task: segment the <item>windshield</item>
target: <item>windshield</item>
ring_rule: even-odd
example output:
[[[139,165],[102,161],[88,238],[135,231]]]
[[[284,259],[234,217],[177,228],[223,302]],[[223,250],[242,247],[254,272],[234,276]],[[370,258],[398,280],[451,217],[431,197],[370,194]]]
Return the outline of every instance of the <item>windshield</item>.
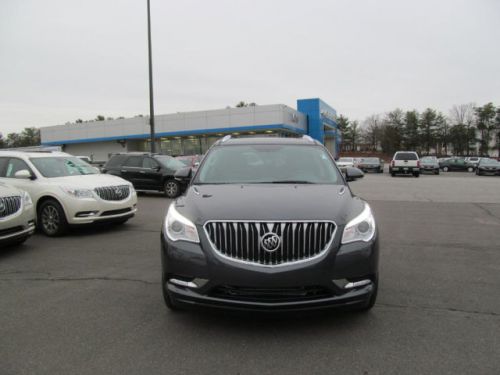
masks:
[[[214,184],[289,183],[320,184],[342,184],[343,182],[330,156],[322,147],[297,145],[278,145],[242,145],[215,147],[206,157],[195,179],[194,184]]]
[[[81,175],[99,174],[98,173],[95,168],[84,161],[76,157],[66,157],[63,156],[59,157],[50,157],[30,158],[30,160],[37,169],[43,176],[48,178]]]
[[[399,152],[398,154],[397,152],[394,158],[396,160],[418,160],[418,158],[417,154],[409,152]]]
[[[156,160],[168,169],[175,170],[181,169],[186,167],[187,166],[183,162],[172,157],[167,155],[159,155],[155,156],[155,160]]]
[[[361,161],[364,163],[379,163],[379,159],[377,158],[365,158]]]
[[[354,161],[354,159],[352,158],[340,158],[338,161],[338,162],[342,162],[353,163]]]
[[[423,162],[433,162],[437,161],[436,157],[424,157],[420,160]]]
[[[482,165],[496,165],[500,164],[499,162],[493,159],[486,158],[482,158],[484,159],[481,159],[479,164]]]

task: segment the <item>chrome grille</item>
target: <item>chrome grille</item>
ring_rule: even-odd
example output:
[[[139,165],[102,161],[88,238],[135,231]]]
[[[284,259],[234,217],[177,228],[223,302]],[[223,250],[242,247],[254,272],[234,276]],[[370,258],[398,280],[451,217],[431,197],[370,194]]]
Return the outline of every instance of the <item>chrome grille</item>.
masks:
[[[327,250],[333,240],[336,229],[336,224],[330,221],[282,222],[234,221],[210,221],[205,224],[205,231],[216,253],[224,257],[240,262],[251,263],[268,266],[275,266],[304,261],[318,256]],[[262,239],[267,233],[274,233],[280,238],[279,245],[274,251],[264,250]]]
[[[19,196],[11,196],[7,197],[0,197],[0,218],[6,217],[15,214],[21,207],[21,197]]]
[[[130,189],[129,185],[121,185],[119,186],[115,186],[99,187],[94,189],[97,194],[101,199],[111,201],[120,201],[125,199],[129,197],[130,193]]]

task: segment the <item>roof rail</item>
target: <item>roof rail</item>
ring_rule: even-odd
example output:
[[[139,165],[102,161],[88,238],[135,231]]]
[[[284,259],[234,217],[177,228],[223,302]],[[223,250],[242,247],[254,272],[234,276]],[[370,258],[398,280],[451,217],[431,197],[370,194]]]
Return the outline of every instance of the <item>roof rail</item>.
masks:
[[[224,136],[221,141],[221,143],[223,143],[232,138],[230,134],[225,136]]]

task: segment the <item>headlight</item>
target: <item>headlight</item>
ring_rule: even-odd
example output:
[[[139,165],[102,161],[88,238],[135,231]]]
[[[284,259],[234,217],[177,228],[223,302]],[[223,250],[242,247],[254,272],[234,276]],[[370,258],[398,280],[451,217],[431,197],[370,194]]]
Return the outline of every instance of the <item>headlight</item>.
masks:
[[[62,190],[68,194],[76,198],[94,198],[94,196],[92,190],[73,187],[61,187]]]
[[[169,207],[165,221],[165,232],[168,238],[173,241],[177,241],[181,240],[198,243],[200,242],[197,230],[194,224],[188,219],[180,214],[175,208],[173,202]]]
[[[372,239],[375,233],[375,220],[373,216],[369,205],[365,203],[365,207],[363,211],[356,217],[349,222],[346,226],[343,232],[342,240],[342,244],[351,243],[351,242],[360,241],[368,242]]]
[[[25,206],[29,206],[33,205],[32,199],[31,198],[28,192],[23,192],[23,201]]]
[[[130,192],[132,195],[137,193],[136,192],[136,191],[133,185],[131,185],[133,184],[129,185]]]

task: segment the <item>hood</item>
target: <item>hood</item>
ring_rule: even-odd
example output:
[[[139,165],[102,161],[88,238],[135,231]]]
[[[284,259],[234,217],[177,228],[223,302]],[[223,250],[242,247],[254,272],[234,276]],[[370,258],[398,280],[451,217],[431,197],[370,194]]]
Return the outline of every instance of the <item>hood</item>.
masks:
[[[285,185],[275,184],[251,184],[247,185],[206,185],[190,186],[185,194],[176,201],[177,209],[198,225],[202,225],[209,220],[260,220],[264,221],[291,220],[333,220],[339,225],[343,225],[363,209],[363,201],[357,197],[353,197],[348,187],[343,185],[297,185],[289,184]]]
[[[355,164],[352,162],[337,162],[335,163],[339,166],[351,166]]]
[[[54,185],[63,186],[67,186],[84,188],[93,189],[97,187],[109,186],[124,185],[131,185],[131,183],[117,176],[106,174],[92,174],[88,175],[81,175],[60,177],[48,178],[47,179],[48,182]]]
[[[0,182],[0,197],[17,195],[17,196],[21,195],[21,191],[18,189],[12,186]]]

